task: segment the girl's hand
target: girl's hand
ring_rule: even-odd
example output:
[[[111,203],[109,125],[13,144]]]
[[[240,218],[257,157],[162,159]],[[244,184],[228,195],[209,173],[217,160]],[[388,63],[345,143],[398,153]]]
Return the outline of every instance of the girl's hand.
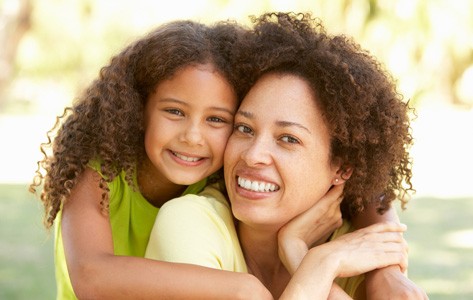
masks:
[[[330,189],[313,207],[296,217],[281,228],[278,234],[279,254],[281,260],[289,272],[293,274],[310,247],[316,246],[325,242],[333,232],[336,229],[341,226],[342,222],[340,204],[342,199],[343,185],[337,185]]]

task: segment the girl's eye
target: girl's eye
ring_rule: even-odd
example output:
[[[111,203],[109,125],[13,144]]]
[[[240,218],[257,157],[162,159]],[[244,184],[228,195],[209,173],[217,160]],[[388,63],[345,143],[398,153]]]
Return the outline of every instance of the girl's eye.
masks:
[[[218,123],[226,123],[226,120],[222,118],[218,117],[210,117],[209,116],[208,121]]]
[[[300,143],[299,140],[291,136],[283,136],[281,139],[283,142],[291,144],[296,144]]]
[[[251,128],[245,125],[240,124],[236,124],[234,128],[238,131],[245,134],[252,134],[252,132]]]
[[[171,114],[179,116],[184,116],[183,112],[181,110],[177,109],[165,109],[165,111]]]

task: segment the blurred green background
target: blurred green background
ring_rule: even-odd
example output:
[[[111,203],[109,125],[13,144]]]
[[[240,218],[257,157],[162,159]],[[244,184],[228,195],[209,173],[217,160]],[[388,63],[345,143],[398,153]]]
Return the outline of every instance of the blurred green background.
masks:
[[[151,28],[169,20],[190,18],[209,23],[217,20],[234,19],[244,23],[249,21],[248,16],[274,10],[304,12],[310,11],[322,19],[329,32],[349,34],[381,60],[397,79],[400,92],[417,108],[417,117],[412,123],[415,145],[412,150],[415,186],[418,191],[405,211],[399,211],[400,219],[410,227],[406,236],[410,246],[409,276],[426,291],[431,299],[473,299],[473,131],[473,1],[423,0],[309,0],[204,0],[184,1],[118,0],[110,1],[73,0],[0,0],[0,141],[0,294],[0,299],[51,299],[55,297],[52,236],[41,226],[42,204],[26,190],[36,168],[36,161],[41,158],[38,145],[46,140],[46,131],[54,125],[55,118],[94,77],[111,56],[128,43]]]

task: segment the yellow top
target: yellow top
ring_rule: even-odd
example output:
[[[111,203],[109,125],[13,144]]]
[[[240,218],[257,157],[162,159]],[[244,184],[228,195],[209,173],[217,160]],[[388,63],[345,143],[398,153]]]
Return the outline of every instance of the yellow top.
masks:
[[[240,272],[247,272],[247,268],[234,225],[234,220],[228,203],[223,195],[216,188],[206,187],[203,192],[198,195],[187,195],[171,200],[162,206],[151,233],[145,257],[164,261],[189,263],[219,269]]]

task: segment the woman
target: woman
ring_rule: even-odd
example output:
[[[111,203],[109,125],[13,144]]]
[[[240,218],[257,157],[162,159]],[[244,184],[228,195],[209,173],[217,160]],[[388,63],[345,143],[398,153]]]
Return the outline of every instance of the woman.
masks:
[[[248,272],[256,276],[276,298],[313,297],[318,299],[330,296],[365,298],[365,292],[374,297],[381,288],[364,285],[362,276],[352,277],[385,266],[406,268],[406,246],[400,234],[405,227],[395,224],[379,224],[351,233],[350,218],[363,210],[369,203],[375,203],[379,212],[384,212],[397,197],[406,204],[402,196],[411,189],[411,168],[407,149],[412,140],[409,130],[408,108],[396,91],[394,83],[374,58],[345,37],[327,35],[322,26],[306,15],[267,14],[257,20],[249,43],[256,72],[255,83],[244,99],[235,117],[235,129],[227,145],[224,162],[226,187],[237,226],[234,228],[228,205],[216,188],[207,188],[199,199],[185,197],[170,202],[163,206],[156,222],[147,253],[148,257],[198,264],[228,270]],[[341,206],[345,222],[338,230],[327,225],[327,235],[316,236],[309,231],[324,195],[340,189],[344,186],[344,199]],[[397,282],[407,286],[409,297],[421,299],[427,296],[406,278]],[[329,241],[319,246],[310,248],[318,240]],[[344,292],[336,284],[332,285],[336,279]]]

